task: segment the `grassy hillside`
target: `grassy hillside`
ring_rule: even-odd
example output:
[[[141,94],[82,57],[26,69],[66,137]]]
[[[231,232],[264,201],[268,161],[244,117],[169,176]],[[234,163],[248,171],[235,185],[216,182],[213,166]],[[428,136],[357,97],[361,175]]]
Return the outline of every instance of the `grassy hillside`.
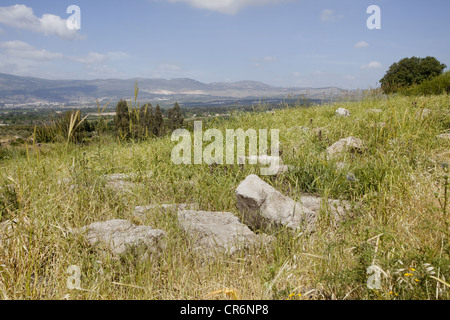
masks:
[[[85,147],[59,144],[42,147],[30,146],[1,158],[0,178],[3,183],[1,207],[2,221],[18,219],[12,240],[0,249],[0,299],[227,299],[226,295],[208,296],[211,291],[231,288],[243,299],[450,299],[450,263],[448,187],[449,140],[436,137],[450,129],[450,99],[448,95],[423,97],[368,97],[362,101],[305,108],[291,108],[270,113],[235,113],[227,120],[214,120],[204,123],[204,128],[230,129],[279,129],[283,162],[296,168],[279,176],[261,178],[295,200],[304,192],[361,204],[342,224],[332,223],[325,211],[320,215],[317,231],[311,235],[291,233],[287,230],[275,234],[276,241],[266,247],[231,257],[206,262],[196,257],[174,216],[156,213],[140,221],[133,216],[134,206],[161,203],[198,203],[202,210],[231,212],[239,217],[234,190],[250,174],[259,172],[255,166],[173,165],[170,156],[175,143],[168,137],[137,143],[124,143],[102,135],[94,143]],[[119,260],[104,255],[81,238],[67,232],[67,228],[75,228],[110,219],[123,219],[165,230],[168,234],[168,248],[158,259],[140,263],[132,259]],[[327,159],[322,155],[325,149],[338,140],[350,136],[361,138],[367,147],[363,154],[345,154],[336,159]],[[135,186],[121,192],[108,188],[103,175],[113,173],[133,173],[153,171],[151,178],[142,177]],[[375,262],[383,270],[381,291],[367,289],[367,268]],[[81,290],[67,290],[67,268],[72,265],[81,267]],[[334,111],[341,106],[352,112],[349,118],[335,117]],[[350,181],[346,178],[351,172],[357,181]],[[71,178],[72,187],[62,181]],[[431,110],[427,117],[423,108]]]

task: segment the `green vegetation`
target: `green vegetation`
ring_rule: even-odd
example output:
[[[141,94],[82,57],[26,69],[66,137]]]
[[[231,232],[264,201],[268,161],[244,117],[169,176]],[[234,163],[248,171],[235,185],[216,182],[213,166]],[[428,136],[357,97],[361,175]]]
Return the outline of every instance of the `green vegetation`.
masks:
[[[13,149],[0,149],[1,221],[16,220],[12,238],[0,246],[0,299],[211,299],[210,292],[231,288],[243,299],[370,299],[450,299],[450,260],[448,190],[449,141],[436,136],[450,130],[449,95],[373,97],[369,94],[360,101],[305,107],[289,107],[271,114],[264,112],[230,112],[230,118],[211,118],[203,122],[204,130],[215,128],[225,133],[225,129],[279,129],[284,163],[297,168],[283,174],[263,179],[291,198],[298,199],[303,191],[325,197],[349,200],[356,205],[353,214],[340,223],[334,223],[325,210],[320,214],[316,232],[310,235],[298,234],[284,230],[275,234],[276,240],[270,245],[231,257],[208,261],[198,259],[173,215],[156,212],[142,219],[133,215],[134,206],[164,203],[198,203],[201,210],[227,211],[239,216],[234,190],[249,174],[260,172],[256,166],[173,165],[170,153],[175,144],[169,135],[161,135],[163,120],[161,109],[156,105],[152,131],[156,137],[140,140],[118,139],[114,132],[98,132],[89,144],[79,145],[60,140],[44,148],[32,143],[23,143]],[[159,258],[139,263],[132,259],[117,259],[88,244],[83,238],[74,235],[67,230],[110,219],[125,219],[135,223],[165,230],[168,234],[167,248]],[[345,154],[333,160],[322,156],[325,149],[338,140],[350,136],[359,137],[367,147],[363,154]],[[151,178],[141,178],[127,191],[119,192],[107,186],[103,175],[113,173],[136,173],[153,170]],[[374,263],[382,269],[381,289],[367,289],[367,268]],[[69,290],[67,268],[73,264],[81,268],[81,290]],[[125,137],[132,130],[121,122],[133,108],[122,102],[118,108],[117,127]],[[147,129],[152,108],[146,105],[139,109],[139,125]],[[352,117],[338,118],[333,114],[338,107],[349,109]],[[83,118],[73,115],[68,117],[71,134]],[[417,117],[425,108],[432,112],[426,117]],[[381,113],[368,112],[372,108],[381,109]],[[140,105],[135,100],[134,111]],[[221,295],[212,298],[228,298]]]
[[[184,120],[183,115],[182,113],[179,105],[178,102],[176,102],[173,108],[169,110],[169,116],[168,114],[169,120],[169,122],[171,130],[175,130],[181,128],[182,128]]]
[[[413,85],[419,85],[423,82],[431,79],[440,75],[446,67],[446,65],[439,62],[436,58],[432,57],[421,58],[414,57],[410,58],[405,58],[396,63],[392,64],[384,76],[380,81],[382,90],[386,93],[395,93],[402,89],[407,88]]]
[[[400,93],[408,96],[431,95],[438,95],[443,93],[450,94],[450,71],[448,71],[443,74],[437,77],[425,81],[418,85],[414,85],[410,87],[400,90]]]

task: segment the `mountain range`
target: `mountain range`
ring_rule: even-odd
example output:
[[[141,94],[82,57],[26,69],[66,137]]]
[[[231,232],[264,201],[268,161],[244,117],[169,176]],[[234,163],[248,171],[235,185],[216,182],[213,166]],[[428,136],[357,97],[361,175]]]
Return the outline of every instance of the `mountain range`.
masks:
[[[226,82],[218,82],[206,84],[189,78],[159,79],[135,78],[126,80],[116,79],[78,80],[50,80],[31,77],[24,77],[0,73],[0,102],[19,104],[44,104],[48,103],[71,104],[87,104],[99,101],[114,101],[122,98],[128,99],[134,96],[136,82],[139,89],[139,101],[152,101],[171,102],[176,100],[180,102],[211,101],[250,99],[266,99],[296,97],[303,96],[310,99],[318,99],[327,98],[341,94],[342,90],[335,87],[317,88],[277,87],[254,81],[243,81],[230,83]]]

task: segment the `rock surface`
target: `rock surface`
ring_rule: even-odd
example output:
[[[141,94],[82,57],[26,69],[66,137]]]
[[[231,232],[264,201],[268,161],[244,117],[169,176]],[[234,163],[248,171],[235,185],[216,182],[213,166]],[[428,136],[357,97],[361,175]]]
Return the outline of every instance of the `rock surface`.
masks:
[[[344,152],[361,152],[365,149],[363,141],[357,138],[353,137],[349,137],[340,140],[335,143],[326,149],[326,154],[331,157],[340,154]]]
[[[231,255],[238,251],[242,250],[251,246],[266,243],[270,241],[270,237],[263,235],[257,235],[251,231],[248,227],[240,222],[238,218],[231,213],[227,212],[213,212],[186,210],[178,210],[178,220],[182,228],[193,242],[195,251],[208,255],[223,254]]]
[[[450,133],[442,133],[444,134],[440,134],[437,136],[438,138],[450,140]]]
[[[302,195],[300,200],[296,202],[290,198],[282,194],[271,186],[255,175],[250,175],[238,186],[235,192],[237,199],[237,206],[243,215],[243,219],[245,223],[255,228],[274,228],[276,229],[284,227],[296,230],[300,229],[309,232],[314,230],[317,219],[317,215],[322,208],[330,210],[336,221],[341,220],[345,215],[349,207],[346,202],[342,203],[337,200],[330,200],[324,204],[322,198],[309,195]]]
[[[135,216],[142,216],[147,214],[155,210],[159,210],[166,213],[177,213],[178,210],[197,210],[198,208],[198,204],[154,204],[156,205],[142,206],[136,206],[134,212]]]
[[[349,111],[347,109],[343,108],[340,108],[336,110],[335,115],[339,117],[349,117],[351,115]]]
[[[96,222],[82,228],[74,230],[77,233],[81,234],[93,245],[100,245],[105,248],[118,255],[130,254],[138,254],[141,258],[148,257],[154,254],[158,254],[164,250],[166,245],[165,241],[166,233],[161,230],[156,230],[146,226],[138,226],[126,220],[110,220],[103,222]]]
[[[273,228],[286,227],[292,229],[304,228],[309,229],[313,229],[317,215],[312,211],[282,194],[271,186],[255,175],[250,175],[238,186],[235,192],[237,200],[237,206],[243,215],[243,222],[256,228]]]
[[[147,178],[152,176],[154,172],[148,172],[130,173],[128,174],[120,173],[105,175],[103,177],[106,181],[107,184],[110,188],[120,192],[124,192],[132,190],[136,183],[139,178]]]
[[[424,108],[423,110],[421,109],[416,112],[416,118],[420,120],[422,120],[430,116],[432,112],[430,109]]]

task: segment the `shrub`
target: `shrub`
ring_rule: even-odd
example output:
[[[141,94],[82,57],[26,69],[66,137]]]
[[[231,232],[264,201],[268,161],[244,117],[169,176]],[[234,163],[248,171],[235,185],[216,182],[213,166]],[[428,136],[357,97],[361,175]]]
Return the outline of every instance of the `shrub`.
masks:
[[[446,67],[446,65],[439,62],[436,58],[432,57],[421,58],[414,57],[410,58],[405,58],[396,63],[392,64],[385,75],[380,81],[383,92],[388,94],[391,93],[395,93],[399,90],[416,84],[416,85],[440,75]]]
[[[431,95],[433,94],[438,95],[444,93],[450,94],[450,71],[447,72],[435,78],[423,82],[419,85],[415,85],[411,87],[400,90],[400,93],[408,96],[419,95]]]

